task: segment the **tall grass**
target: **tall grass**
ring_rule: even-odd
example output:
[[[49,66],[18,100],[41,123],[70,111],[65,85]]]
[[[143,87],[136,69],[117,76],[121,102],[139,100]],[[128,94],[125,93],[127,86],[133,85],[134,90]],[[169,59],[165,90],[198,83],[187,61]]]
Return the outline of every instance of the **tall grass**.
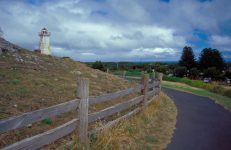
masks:
[[[92,150],[99,150],[97,149],[105,150],[109,149],[113,150],[140,149],[164,149],[170,141],[175,127],[177,111],[175,106],[172,100],[161,92],[160,96],[156,97],[155,101],[154,101],[141,112],[135,116],[127,120],[123,121],[111,128],[105,130],[101,132],[96,135],[91,135],[91,146],[90,146]]]
[[[210,91],[216,93],[226,96],[231,98],[231,89],[227,89],[225,88],[221,85],[219,85],[215,83],[204,83],[203,81],[199,80],[193,80],[183,77],[185,78],[175,77],[171,77],[164,75],[163,78],[163,80],[168,81],[184,83],[191,86],[199,88],[202,88]]]

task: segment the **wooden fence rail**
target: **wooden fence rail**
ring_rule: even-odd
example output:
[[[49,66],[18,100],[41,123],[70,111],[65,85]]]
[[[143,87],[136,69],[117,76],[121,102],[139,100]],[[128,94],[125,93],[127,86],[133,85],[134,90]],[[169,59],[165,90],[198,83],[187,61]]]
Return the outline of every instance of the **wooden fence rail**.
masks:
[[[0,120],[0,133],[6,132],[11,130],[26,126],[27,125],[44,119],[45,118],[53,117],[63,113],[68,112],[72,110],[77,109],[79,103],[79,99],[75,99],[75,100],[70,101],[46,108],[26,113],[24,113],[21,115],[2,120]]]
[[[53,117],[63,113],[68,112],[74,110],[78,110],[78,116],[74,119],[60,126],[45,132],[20,141],[6,147],[1,150],[16,150],[33,149],[37,149],[43,146],[51,143],[62,137],[63,137],[73,132],[78,126],[80,131],[79,135],[80,139],[80,143],[84,145],[88,145],[88,124],[107,117],[127,109],[137,107],[123,116],[111,121],[104,126],[93,130],[91,132],[96,132],[109,127],[124,119],[128,118],[142,110],[139,106],[143,103],[147,104],[151,102],[147,100],[149,99],[159,92],[160,88],[160,80],[151,80],[155,81],[150,84],[147,82],[143,82],[143,84],[138,86],[134,88],[129,88],[124,90],[95,97],[88,97],[89,89],[88,91],[89,86],[88,79],[78,78],[77,83],[77,99],[42,109],[26,113],[6,119],[0,120],[0,133],[2,133],[19,128],[43,119],[49,117]],[[141,91],[142,95],[121,103],[117,104],[94,113],[88,114],[88,109],[89,105],[93,105],[99,103],[112,100],[133,93]],[[149,81],[148,77],[142,77],[148,79],[145,80]],[[147,91],[143,92],[146,87]]]
[[[79,104],[79,99],[75,99],[75,100],[70,101],[56,105],[42,109],[22,114],[17,116],[11,117],[7,119],[0,120],[0,133],[2,133],[19,128],[23,127],[27,125],[44,119],[45,118],[53,117],[61,114],[67,112],[77,109]],[[119,97],[125,96],[132,93],[140,91],[141,87],[141,85],[138,86],[134,88],[130,88],[120,91],[113,93],[111,93],[96,97],[90,97],[89,100],[89,104],[92,105],[103,102],[112,100]]]

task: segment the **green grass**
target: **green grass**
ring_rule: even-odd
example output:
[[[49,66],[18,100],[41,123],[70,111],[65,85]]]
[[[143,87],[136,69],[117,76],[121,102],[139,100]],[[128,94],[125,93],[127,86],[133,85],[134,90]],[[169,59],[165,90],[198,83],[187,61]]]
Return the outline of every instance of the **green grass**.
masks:
[[[126,76],[130,76],[139,77],[143,74],[149,74],[149,76],[152,76],[154,74],[150,73],[144,72],[137,70],[129,70],[131,71],[126,71]],[[114,75],[118,75],[122,76],[124,71],[122,70],[118,70],[113,72]]]
[[[199,80],[193,80],[183,77],[185,78],[175,77],[171,77],[164,75],[163,80],[167,81],[176,82],[184,83],[191,86],[199,88],[205,89],[211,92],[220,94],[231,98],[231,89],[225,88],[224,86],[220,85],[219,85],[216,83],[204,83],[203,81]]]
[[[185,84],[172,82],[167,81],[163,81],[162,84],[163,87],[165,87],[178,90],[191,93],[197,95],[205,97],[208,97],[215,101],[217,103],[223,106],[227,109],[231,111],[231,98],[230,98],[226,96],[220,95],[216,93],[214,93],[204,89],[198,88],[193,87]]]

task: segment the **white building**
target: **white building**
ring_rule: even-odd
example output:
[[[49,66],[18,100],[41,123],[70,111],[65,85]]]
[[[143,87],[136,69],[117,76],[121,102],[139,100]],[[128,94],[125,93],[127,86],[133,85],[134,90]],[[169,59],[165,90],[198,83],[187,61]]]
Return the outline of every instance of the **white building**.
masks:
[[[48,32],[47,28],[44,28],[40,31],[42,32],[39,32],[40,39],[39,44],[39,50],[40,50],[42,54],[51,55],[50,42],[50,32]]]

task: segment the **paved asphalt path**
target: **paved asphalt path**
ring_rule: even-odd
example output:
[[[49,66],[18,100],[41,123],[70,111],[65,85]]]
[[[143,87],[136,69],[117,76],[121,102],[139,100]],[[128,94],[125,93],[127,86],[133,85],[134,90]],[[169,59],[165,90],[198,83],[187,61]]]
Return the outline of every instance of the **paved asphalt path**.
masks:
[[[163,90],[167,95],[173,99],[177,107],[178,111],[176,127],[173,137],[172,142],[168,145],[167,150],[231,150],[231,112],[225,109],[208,98],[202,97],[187,93],[169,89],[163,87]]]

